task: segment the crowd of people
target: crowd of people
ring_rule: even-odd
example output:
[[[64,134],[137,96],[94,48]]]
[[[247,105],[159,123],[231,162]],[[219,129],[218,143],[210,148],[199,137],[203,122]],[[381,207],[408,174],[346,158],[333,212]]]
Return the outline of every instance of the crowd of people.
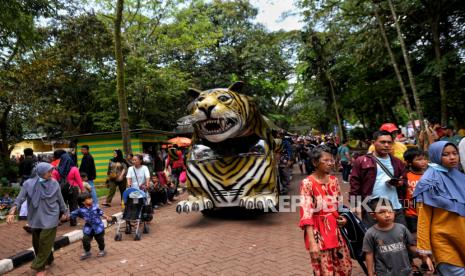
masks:
[[[300,226],[304,231],[306,247],[309,251],[312,267],[315,275],[351,275],[350,253],[347,249],[348,242],[341,234],[348,218],[338,212],[341,202],[340,186],[332,168],[341,166],[343,183],[348,184],[351,205],[361,227],[367,230],[361,238],[364,242],[361,250],[364,254],[364,265],[368,275],[418,275],[438,273],[442,275],[465,275],[465,261],[463,233],[465,233],[465,176],[463,172],[465,168],[465,131],[461,130],[456,133],[450,125],[442,127],[432,124],[420,136],[418,144],[405,144],[405,140],[399,129],[393,124],[383,124],[373,135],[372,144],[365,154],[351,155],[346,141],[342,141],[335,154],[330,143],[311,143],[305,139],[303,143],[297,138],[296,148],[303,148],[297,156],[301,172],[309,166],[304,164],[310,162],[312,167],[306,172],[310,175],[301,182],[301,192],[302,198]]]
[[[367,151],[351,149],[348,140],[339,140],[332,135],[289,136],[282,132],[278,134],[282,141],[282,151],[278,156],[278,163],[281,194],[287,193],[292,176],[292,168],[295,163],[302,174],[309,175],[302,181],[300,189],[302,196],[300,226],[304,231],[305,244],[310,256],[310,262],[315,275],[350,275],[352,270],[351,249],[342,231],[349,218],[340,214],[341,185],[348,185],[352,210],[358,218],[357,222],[367,230],[363,237],[364,266],[368,275],[419,275],[436,272],[442,275],[465,275],[464,241],[461,237],[465,231],[465,173],[465,131],[455,132],[451,126],[438,127],[436,123],[428,125],[425,131],[419,134],[417,144],[412,144],[393,123],[385,123],[374,134]],[[22,188],[17,198],[13,199],[6,192],[0,200],[0,211],[8,210],[7,222],[12,222],[17,211],[21,208],[20,217],[27,214],[28,224],[24,229],[32,233],[33,245],[37,256],[31,266],[40,275],[53,261],[52,247],[58,225],[66,221],[76,227],[78,217],[85,220],[82,259],[89,258],[92,238],[97,241],[99,249],[98,257],[106,256],[102,218],[109,219],[100,208],[94,182],[96,178],[96,168],[89,146],[84,145],[80,148],[83,156],[78,167],[72,155],[62,150],[55,151],[51,162],[38,162],[31,149],[26,149],[19,167]],[[136,188],[146,192],[153,208],[173,204],[186,178],[185,150],[172,147],[158,152],[146,151],[142,154],[124,156],[121,150],[115,149],[108,164],[107,179],[108,194],[101,206],[110,207],[118,189],[121,199],[126,188]],[[335,175],[337,171],[342,172],[342,184]]]
[[[0,214],[10,223],[14,222],[16,213],[20,210],[20,217],[27,219],[27,225],[23,228],[32,235],[32,241],[35,253],[35,258],[31,265],[32,270],[37,271],[37,275],[45,275],[46,266],[50,265],[54,260],[52,250],[58,226],[68,220],[72,227],[76,226],[78,217],[85,221],[82,242],[84,251],[81,256],[81,260],[89,258],[92,238],[97,241],[99,252],[97,257],[102,257],[106,255],[104,237],[105,232],[102,219],[110,219],[99,206],[99,202],[94,183],[97,176],[95,163],[89,146],[83,144],[81,148],[82,158],[78,167],[71,154],[63,150],[58,150],[53,153],[53,159],[49,162],[39,161],[31,149],[24,149],[24,158],[19,162],[20,181],[21,189],[19,194],[14,200],[6,192],[0,200]],[[107,197],[101,205],[110,207],[117,188],[123,202],[123,193],[128,188],[135,188],[143,191],[147,194],[148,202],[153,208],[172,203],[180,193],[180,188],[186,180],[186,169],[184,153],[175,146],[153,154],[148,151],[143,154],[129,154],[125,159],[121,150],[116,149],[108,165],[106,182],[109,189]]]

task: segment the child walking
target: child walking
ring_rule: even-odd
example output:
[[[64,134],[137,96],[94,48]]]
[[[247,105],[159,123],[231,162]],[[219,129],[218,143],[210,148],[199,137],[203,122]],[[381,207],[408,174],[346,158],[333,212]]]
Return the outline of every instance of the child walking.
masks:
[[[387,198],[374,198],[369,203],[369,213],[377,223],[366,232],[363,243],[363,250],[366,255],[366,263],[369,276],[382,276],[386,275],[399,276],[408,276],[412,274],[412,269],[408,252],[416,253],[416,248],[411,234],[404,225],[394,222],[395,214],[392,203]],[[427,263],[429,271],[433,271],[434,268],[430,258],[424,255],[424,261]]]
[[[415,205],[413,198],[413,193],[416,187],[419,180],[420,180],[428,166],[428,161],[423,150],[414,147],[407,150],[404,154],[404,160],[407,166],[406,178],[408,183],[404,204],[405,217],[406,221],[406,225],[408,229],[413,236],[416,246],[416,241],[417,225],[418,217]],[[413,275],[422,275],[419,269],[411,258],[411,263],[413,270]],[[422,262],[421,267],[423,269],[429,269],[426,263]],[[412,258],[413,253],[409,256]]]
[[[310,254],[312,268],[314,275],[337,275],[342,276],[351,275],[352,265],[348,248],[339,228],[343,226],[347,221],[344,217],[340,216],[338,212],[340,189],[337,178],[330,174],[335,163],[331,150],[325,146],[318,146],[312,152],[312,162],[315,167],[315,171],[301,182],[301,197],[302,201],[300,213],[301,217],[299,226],[304,230],[305,245]]]
[[[105,231],[103,222],[100,217],[104,217],[108,221],[112,219],[105,215],[101,209],[93,203],[92,197],[90,193],[83,193],[79,195],[79,201],[82,202],[81,207],[71,212],[70,216],[75,219],[79,217],[85,220],[85,223],[83,231],[84,235],[82,241],[84,252],[79,259],[83,260],[91,257],[91,242],[94,237],[97,242],[99,249],[98,257],[102,257],[106,255],[104,237]]]
[[[406,195],[404,204],[405,210],[405,216],[408,230],[412,233],[417,233],[417,223],[418,217],[413,199],[413,193],[415,189],[418,182],[424,173],[428,166],[428,161],[425,155],[424,151],[418,148],[409,148],[404,154],[404,159],[407,164],[408,169],[406,174],[406,178],[408,182],[408,186],[406,191]]]

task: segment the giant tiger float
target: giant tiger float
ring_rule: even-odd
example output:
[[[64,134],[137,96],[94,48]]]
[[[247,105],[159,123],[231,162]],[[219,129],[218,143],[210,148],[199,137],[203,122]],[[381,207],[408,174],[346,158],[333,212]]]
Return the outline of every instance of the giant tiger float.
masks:
[[[188,94],[195,99],[187,106],[191,114],[178,120],[179,125],[192,125],[194,129],[192,144],[186,159],[187,171],[187,178],[186,185],[189,195],[187,199],[179,202],[176,209],[178,213],[196,211],[207,212],[215,208],[230,207],[243,207],[247,209],[262,209],[275,210],[279,199],[277,161],[274,154],[277,149],[279,142],[274,140],[270,128],[265,119],[259,112],[251,97],[241,94],[244,82],[236,82],[228,88],[217,88],[204,91],[189,89]]]

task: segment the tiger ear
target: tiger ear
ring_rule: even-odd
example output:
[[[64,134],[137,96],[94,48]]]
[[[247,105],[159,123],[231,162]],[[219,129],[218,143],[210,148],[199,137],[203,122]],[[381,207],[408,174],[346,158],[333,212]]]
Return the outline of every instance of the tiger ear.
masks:
[[[241,81],[237,81],[239,82],[236,82],[229,87],[228,90],[239,93],[241,93],[243,88],[245,84],[245,83]]]
[[[198,97],[201,92],[200,90],[193,88],[189,88],[187,92],[187,95],[194,99]]]

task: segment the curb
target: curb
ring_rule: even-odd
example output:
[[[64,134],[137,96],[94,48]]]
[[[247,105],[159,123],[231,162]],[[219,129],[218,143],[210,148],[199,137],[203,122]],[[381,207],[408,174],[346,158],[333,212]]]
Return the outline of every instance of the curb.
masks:
[[[29,248],[18,253],[8,258],[0,260],[0,275],[9,272],[22,265],[33,260],[35,256],[33,248]],[[56,238],[54,243],[53,250],[54,251],[58,250],[71,244],[81,240],[83,237],[83,230],[74,230]],[[113,214],[112,218],[117,220],[121,220],[122,216],[122,212],[118,212],[120,213]],[[105,229],[114,224],[108,224],[107,220],[103,220]]]

